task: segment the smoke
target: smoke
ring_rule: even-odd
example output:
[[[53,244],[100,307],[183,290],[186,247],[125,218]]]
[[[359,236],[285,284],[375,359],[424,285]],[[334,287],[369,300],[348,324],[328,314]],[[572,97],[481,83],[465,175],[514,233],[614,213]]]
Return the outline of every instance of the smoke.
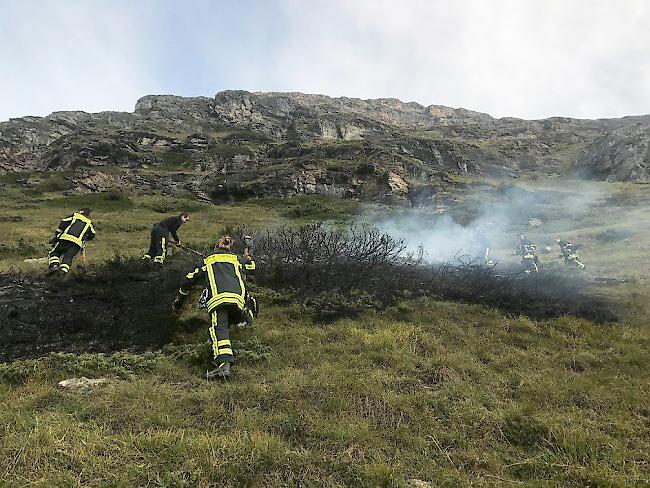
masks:
[[[455,202],[443,202],[444,212],[428,207],[417,207],[403,210],[389,215],[373,212],[361,216],[362,221],[371,222],[382,231],[405,241],[410,252],[416,252],[421,247],[426,260],[434,262],[465,263],[480,259],[484,253],[479,236],[480,232],[488,237],[491,259],[498,262],[519,260],[512,257],[517,234],[522,232],[536,243],[541,250],[554,245],[554,238],[573,239],[569,232],[588,219],[597,217],[598,207],[604,204],[609,191],[603,184],[582,181],[562,182],[551,181],[533,184],[483,185],[477,190],[464,192]]]

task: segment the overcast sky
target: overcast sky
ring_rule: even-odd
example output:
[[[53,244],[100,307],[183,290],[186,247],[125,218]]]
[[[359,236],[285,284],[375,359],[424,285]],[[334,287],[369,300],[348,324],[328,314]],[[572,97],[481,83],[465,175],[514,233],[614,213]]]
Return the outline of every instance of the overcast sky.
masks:
[[[501,117],[543,118],[555,115],[590,118],[650,113],[650,0],[160,0],[0,0],[0,120],[26,115],[44,115],[57,110],[132,110],[137,99],[147,94],[212,95],[224,89],[243,89],[253,91],[296,91],[365,98],[393,97],[406,101],[462,107]]]

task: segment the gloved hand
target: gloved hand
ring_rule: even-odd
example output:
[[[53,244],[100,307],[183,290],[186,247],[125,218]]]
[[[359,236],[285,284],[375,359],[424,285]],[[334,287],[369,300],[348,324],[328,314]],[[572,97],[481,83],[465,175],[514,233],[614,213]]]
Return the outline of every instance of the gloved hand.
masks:
[[[248,253],[252,253],[254,245],[252,237],[246,234],[243,238],[245,246],[246,249]]]
[[[178,312],[182,307],[185,300],[185,297],[182,295],[178,295],[180,296],[177,296],[172,305],[172,308],[174,312]]]

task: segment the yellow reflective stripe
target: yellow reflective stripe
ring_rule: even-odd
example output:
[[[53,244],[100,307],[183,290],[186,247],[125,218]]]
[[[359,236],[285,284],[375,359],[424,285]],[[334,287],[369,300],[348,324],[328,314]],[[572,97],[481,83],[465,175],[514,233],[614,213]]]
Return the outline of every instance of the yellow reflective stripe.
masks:
[[[76,219],[78,219],[86,223],[87,224],[92,224],[91,220],[89,218],[82,214],[78,213],[75,212],[73,215],[73,220]]]
[[[215,307],[224,303],[233,304],[237,305],[240,309],[244,309],[244,300],[242,296],[232,293],[222,293],[210,299],[207,304],[208,310],[211,311]]]
[[[162,237],[162,255],[161,255],[163,259],[166,257],[166,238],[164,237]]]
[[[219,356],[218,344],[218,340],[216,335],[215,328],[217,324],[217,314],[213,313],[211,318],[212,320],[212,324],[209,330],[210,335],[212,344],[213,355],[215,359]]]
[[[219,349],[219,355],[233,355],[233,352],[231,348],[223,348]]]
[[[213,269],[212,268],[211,263],[208,263],[208,260],[205,260],[211,292],[213,296],[213,297],[208,303],[208,308],[211,302],[216,298],[218,294],[218,290],[215,278]]]
[[[58,239],[72,242],[76,244],[80,247],[84,246],[83,245],[83,242],[79,238],[69,235],[64,234]]]
[[[82,247],[83,245],[83,238],[89,226],[92,227],[92,223],[90,219],[83,215],[79,213],[74,213],[73,216],[63,220],[66,221],[70,220],[70,223],[65,229],[62,233],[59,238],[60,240],[64,240],[72,242]],[[77,237],[67,233],[72,226],[78,219],[86,224],[78,237]]]
[[[224,262],[233,264],[241,266],[237,256],[233,254],[227,254],[215,254],[211,255],[207,258],[204,261],[206,265],[210,265],[219,262]]]
[[[224,340],[219,340],[217,345],[220,347],[229,346],[231,346],[231,341],[228,339],[222,339]]]
[[[256,265],[254,261],[250,262],[252,263],[246,264],[244,266],[246,270],[254,270],[256,269]]]
[[[179,289],[179,294],[186,296],[187,296],[191,293],[187,292],[184,292],[182,288]]]
[[[236,275],[237,275],[239,282],[241,291],[241,295],[242,305],[244,300],[245,292],[245,287],[240,270],[241,270],[241,265],[237,259],[234,266]]]
[[[194,271],[191,272],[186,275],[186,278],[189,279],[193,279],[201,270],[201,269],[205,270],[205,266],[201,268],[195,268]]]

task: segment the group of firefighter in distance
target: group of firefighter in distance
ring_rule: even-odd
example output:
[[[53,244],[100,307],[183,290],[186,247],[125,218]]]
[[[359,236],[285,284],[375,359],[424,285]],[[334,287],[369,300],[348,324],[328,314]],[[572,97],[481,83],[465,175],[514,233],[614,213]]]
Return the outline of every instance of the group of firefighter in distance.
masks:
[[[537,245],[531,240],[526,237],[524,233],[519,233],[516,238],[516,246],[513,254],[521,257],[521,269],[527,274],[540,272],[540,263]],[[494,266],[495,264],[491,257],[491,249],[490,238],[483,228],[475,227],[472,233],[472,251],[474,262],[486,266]],[[564,260],[565,264],[583,270],[587,267],[582,263],[578,254],[579,245],[575,245],[568,241],[557,238],[554,242],[558,246],[561,253],[558,257]],[[552,247],[546,244],[541,251],[547,254],[552,252]]]
[[[186,212],[154,224],[151,233],[150,247],[143,257],[143,261],[162,267],[166,258],[168,242],[170,235],[175,245],[200,256],[199,263],[182,278],[177,296],[172,306],[175,313],[181,310],[194,287],[203,286],[203,291],[198,303],[199,308],[206,308],[211,322],[209,330],[213,358],[211,367],[206,374],[207,378],[229,379],[234,361],[230,332],[231,327],[251,327],[259,310],[257,300],[251,296],[246,287],[246,275],[257,268],[252,256],[253,244],[251,236],[241,236],[239,243],[229,235],[222,235],[211,253],[207,256],[183,246],[177,233],[181,226],[191,219]],[[65,278],[68,274],[73,260],[79,253],[83,253],[85,243],[95,238],[96,232],[90,217],[92,209],[82,208],[62,220],[50,242],[52,246],[48,256],[47,276]],[[515,254],[521,256],[521,266],[524,273],[538,273],[540,269],[536,245],[521,232],[517,237]],[[472,251],[475,263],[487,266],[494,266],[491,253],[489,236],[482,228],[475,228],[472,234]],[[577,252],[578,246],[564,240],[556,238],[564,263],[585,270],[585,266],[580,260]],[[546,245],[543,252],[551,252],[552,248]]]

